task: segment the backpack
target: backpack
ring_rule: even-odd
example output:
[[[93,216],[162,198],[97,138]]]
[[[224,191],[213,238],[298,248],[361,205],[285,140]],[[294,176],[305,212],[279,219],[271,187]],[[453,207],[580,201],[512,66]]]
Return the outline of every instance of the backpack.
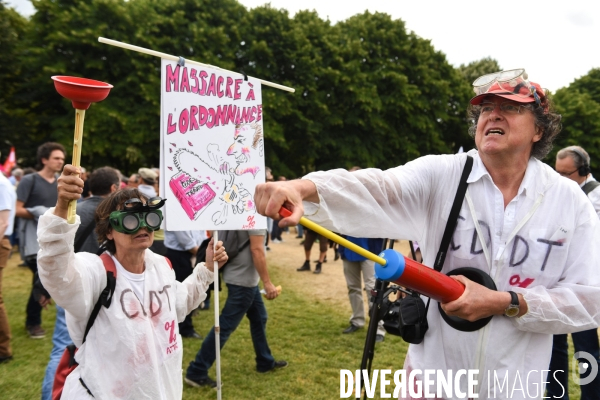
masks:
[[[102,306],[107,308],[110,306],[116,285],[116,279],[117,273],[115,264],[112,258],[108,253],[104,252],[100,256],[107,274],[107,284],[105,288],[101,293],[93,309],[86,326],[82,343],[85,343],[86,338]],[[67,376],[79,365],[75,360],[75,355],[77,348],[74,344],[70,344],[65,349],[57,367],[55,374],[52,392],[52,400],[60,400]],[[93,395],[80,377],[80,382],[90,395],[93,397]],[[165,258],[172,270],[172,265],[169,259]]]

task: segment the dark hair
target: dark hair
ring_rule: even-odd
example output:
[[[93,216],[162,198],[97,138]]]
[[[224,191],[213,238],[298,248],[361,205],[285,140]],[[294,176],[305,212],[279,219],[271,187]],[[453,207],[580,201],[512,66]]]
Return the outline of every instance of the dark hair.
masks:
[[[145,196],[135,188],[129,188],[116,191],[105,198],[98,206],[95,213],[95,218],[96,226],[95,231],[100,245],[103,246],[112,254],[116,254],[116,248],[113,240],[107,238],[107,236],[112,230],[109,220],[110,213],[114,211],[122,209],[125,202],[126,201],[133,198],[138,198],[146,201],[148,197]]]
[[[53,151],[58,150],[62,151],[66,157],[66,152],[64,146],[59,143],[53,142],[46,142],[38,147],[37,152],[37,161],[36,170],[41,171],[43,167],[42,159],[49,159]]]
[[[530,157],[534,157],[541,160],[552,150],[554,140],[561,130],[561,115],[555,112],[553,105],[546,92],[546,100],[542,106],[536,106],[534,102],[532,111],[535,119],[534,124],[542,133],[542,137],[539,141],[534,143],[532,149]],[[477,129],[477,125],[481,112],[481,107],[478,105],[470,105],[467,110],[467,116],[470,124],[468,132],[474,139]]]
[[[120,187],[120,179],[118,174],[114,168],[108,167],[101,167],[93,172],[88,179],[89,184],[89,188],[91,192],[94,196],[104,196],[110,194],[112,185],[116,185],[117,189],[121,188]]]

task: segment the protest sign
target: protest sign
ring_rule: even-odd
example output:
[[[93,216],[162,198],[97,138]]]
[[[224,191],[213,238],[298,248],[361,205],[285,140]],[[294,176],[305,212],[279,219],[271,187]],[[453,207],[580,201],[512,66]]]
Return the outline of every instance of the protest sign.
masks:
[[[266,218],[256,213],[253,196],[256,185],[265,181],[264,146],[261,86],[260,81],[252,78],[247,79],[223,70],[204,67],[180,65],[176,62],[163,59],[161,70],[161,193],[167,200],[165,207],[166,229],[171,230],[217,230],[266,229]]]

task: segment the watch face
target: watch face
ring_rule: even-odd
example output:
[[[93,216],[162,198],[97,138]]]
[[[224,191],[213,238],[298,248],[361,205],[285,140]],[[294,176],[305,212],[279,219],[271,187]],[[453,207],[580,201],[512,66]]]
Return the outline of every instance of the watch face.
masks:
[[[519,311],[519,307],[514,305],[510,305],[505,311],[505,315],[508,317],[514,317],[518,315]]]

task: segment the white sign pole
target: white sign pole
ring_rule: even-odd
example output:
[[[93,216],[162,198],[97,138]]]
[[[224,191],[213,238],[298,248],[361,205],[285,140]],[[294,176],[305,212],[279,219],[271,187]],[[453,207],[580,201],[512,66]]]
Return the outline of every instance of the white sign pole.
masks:
[[[101,37],[97,38],[99,42],[122,48],[146,54],[155,56],[173,61],[178,61],[182,58],[179,57],[156,51],[137,46]],[[221,70],[244,77],[244,75],[238,72],[230,71],[211,65],[202,63],[187,59],[185,59],[185,63],[195,65]],[[261,82],[261,84],[290,92],[295,92],[294,88],[289,87],[271,82],[254,78]]]
[[[219,301],[219,275],[218,262],[214,260],[214,288],[213,292],[214,296],[214,303],[215,323],[214,327],[215,337],[216,365],[217,398],[219,400],[221,400],[221,376],[220,353],[220,333],[219,312],[220,308]],[[213,235],[214,239],[214,253],[216,253],[216,247],[218,240],[218,231],[215,230]]]

